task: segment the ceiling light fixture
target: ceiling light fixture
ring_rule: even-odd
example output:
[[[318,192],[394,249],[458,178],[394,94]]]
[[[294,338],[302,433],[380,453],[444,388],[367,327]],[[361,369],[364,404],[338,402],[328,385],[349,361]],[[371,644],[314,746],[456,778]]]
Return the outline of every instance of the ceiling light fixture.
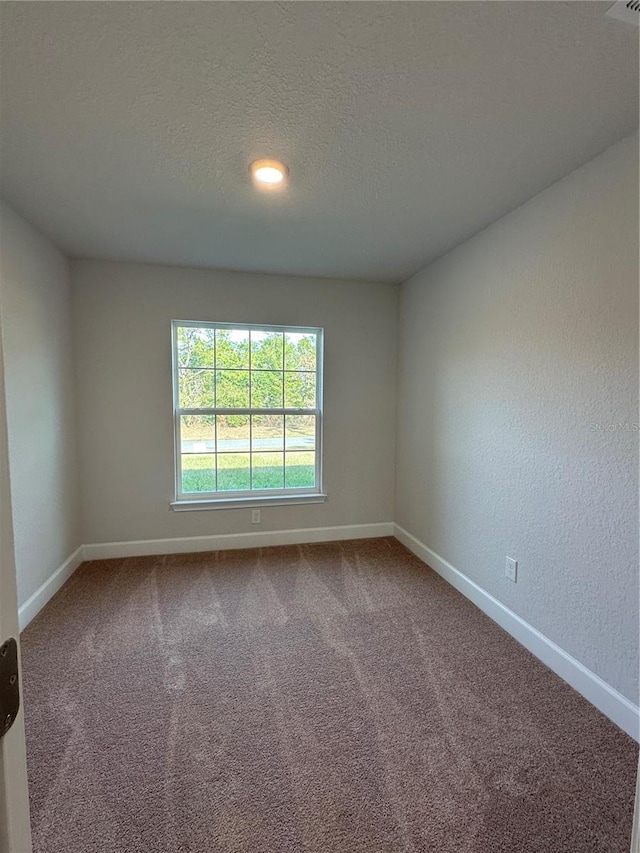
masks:
[[[289,172],[288,167],[279,161],[267,159],[262,159],[251,162],[250,171],[255,182],[263,186],[274,187],[282,184]]]

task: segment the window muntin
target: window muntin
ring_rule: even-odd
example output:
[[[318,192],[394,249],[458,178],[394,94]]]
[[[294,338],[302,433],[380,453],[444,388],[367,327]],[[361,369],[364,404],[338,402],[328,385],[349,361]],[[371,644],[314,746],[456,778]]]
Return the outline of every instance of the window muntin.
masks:
[[[214,501],[219,500],[321,494],[322,379],[323,330],[319,328],[264,326],[173,321],[174,416],[176,447],[176,501]]]

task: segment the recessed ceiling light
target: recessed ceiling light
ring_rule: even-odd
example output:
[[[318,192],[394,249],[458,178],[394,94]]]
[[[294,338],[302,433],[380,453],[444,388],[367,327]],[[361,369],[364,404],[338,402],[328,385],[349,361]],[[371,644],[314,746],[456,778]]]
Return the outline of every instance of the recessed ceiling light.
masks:
[[[254,180],[261,185],[265,186],[274,187],[281,184],[287,176],[289,172],[288,167],[279,161],[267,159],[253,161],[250,166],[250,171]]]

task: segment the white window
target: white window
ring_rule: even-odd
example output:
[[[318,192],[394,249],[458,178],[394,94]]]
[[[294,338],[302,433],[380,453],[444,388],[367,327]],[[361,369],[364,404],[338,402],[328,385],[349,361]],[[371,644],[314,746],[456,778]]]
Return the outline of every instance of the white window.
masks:
[[[322,457],[322,377],[323,329],[315,328],[200,322],[173,321],[173,376],[176,494],[173,509],[194,509],[324,501],[321,485]]]

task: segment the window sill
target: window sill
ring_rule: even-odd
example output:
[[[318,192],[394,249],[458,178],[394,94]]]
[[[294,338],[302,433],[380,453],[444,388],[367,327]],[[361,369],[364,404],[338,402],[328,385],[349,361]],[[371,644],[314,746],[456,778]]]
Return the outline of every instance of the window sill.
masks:
[[[325,494],[312,493],[308,494],[297,494],[289,496],[277,496],[249,498],[251,497],[195,500],[185,500],[173,501],[169,504],[173,510],[178,512],[240,508],[251,508],[319,503],[325,502],[328,496]]]

